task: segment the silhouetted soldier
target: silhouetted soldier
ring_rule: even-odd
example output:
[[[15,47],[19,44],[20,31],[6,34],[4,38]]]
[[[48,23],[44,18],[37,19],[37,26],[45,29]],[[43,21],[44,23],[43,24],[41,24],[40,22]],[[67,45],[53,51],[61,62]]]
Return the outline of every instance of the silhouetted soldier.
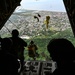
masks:
[[[4,55],[4,53],[0,51],[0,74],[3,75],[18,75],[19,73],[18,72],[19,66],[19,62],[18,61],[13,55],[5,53]]]
[[[10,54],[10,52],[12,45],[12,41],[8,38],[3,38],[2,40],[0,54],[0,74],[3,75],[18,75],[19,74],[18,71],[19,67],[20,69],[20,65],[17,59],[14,55]]]
[[[9,38],[3,38],[1,41],[1,49],[3,52],[10,53],[12,46],[12,40]]]
[[[27,44],[24,40],[19,37],[19,33],[18,30],[14,29],[12,32],[12,36],[11,39],[13,43],[12,49],[11,53],[15,55],[16,57],[20,59],[21,63],[21,66],[23,70],[24,60],[24,49],[26,48],[23,48],[27,46]]]
[[[75,74],[75,66],[74,59],[75,61],[75,56],[74,52],[75,54],[75,49],[73,45],[70,41],[66,39],[61,38],[59,39],[52,39],[49,43],[47,47],[47,48],[49,52],[51,57],[52,57],[53,61],[56,61],[57,65],[57,67],[55,71],[54,70],[53,75],[69,75],[67,74],[73,75]],[[74,73],[74,74],[73,74],[73,73]]]

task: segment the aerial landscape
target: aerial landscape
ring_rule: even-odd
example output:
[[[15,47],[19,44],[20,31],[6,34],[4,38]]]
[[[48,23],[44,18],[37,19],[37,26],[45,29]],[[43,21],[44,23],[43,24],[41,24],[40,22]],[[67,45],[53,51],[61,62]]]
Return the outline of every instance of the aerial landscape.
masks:
[[[49,41],[53,38],[64,38],[62,37],[69,39],[71,41],[72,41],[73,44],[75,44],[74,40],[73,42],[74,38],[70,24],[68,17],[66,13],[67,12],[59,12],[45,11],[29,10],[21,9],[20,12],[14,12],[6,23],[4,27],[2,28],[0,32],[0,36],[3,38],[5,37],[9,37],[11,36],[11,32],[13,29],[17,29],[18,30],[20,34],[19,36],[23,39],[29,44],[29,43],[32,39],[38,47],[38,51],[37,51],[39,55],[39,57],[37,57],[37,60],[50,60],[50,58],[49,54],[47,50],[47,45]],[[28,54],[28,50],[26,47],[25,52],[25,60],[34,60],[31,58],[29,58]],[[46,16],[49,16],[50,17],[48,25],[48,26],[47,28],[46,21]]]
[[[74,70],[75,60],[75,7],[74,9],[75,2],[71,0],[57,0],[57,3],[56,0],[4,0],[0,2],[1,3],[0,6],[0,57],[1,61],[0,62],[0,66],[1,74],[4,75],[26,75],[50,75],[65,74],[63,73],[69,74],[67,73],[71,74],[75,72]]]

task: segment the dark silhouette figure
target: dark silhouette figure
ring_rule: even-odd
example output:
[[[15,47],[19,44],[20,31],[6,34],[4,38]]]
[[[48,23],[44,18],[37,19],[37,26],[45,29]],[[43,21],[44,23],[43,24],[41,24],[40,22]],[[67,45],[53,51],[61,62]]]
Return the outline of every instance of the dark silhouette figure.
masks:
[[[10,54],[10,52],[12,45],[12,41],[8,38],[3,38],[1,44],[0,57],[0,74],[3,75],[18,75],[19,74],[18,71],[19,67],[20,69],[20,65],[17,59],[14,55]]]
[[[39,18],[36,16],[33,17],[38,20],[36,21],[39,22]]]
[[[8,38],[3,38],[1,41],[1,50],[7,53],[10,53],[12,45],[12,40]]]
[[[15,58],[16,57],[8,53],[3,53],[5,52],[0,51],[0,74],[3,75],[18,75],[19,74],[18,71],[19,67],[19,63],[17,59]]]
[[[36,14],[40,17],[42,16],[38,13]]]
[[[49,43],[47,47],[48,51],[49,51],[50,55],[51,56],[53,61],[56,61],[57,65],[57,67],[53,73],[53,75],[69,75],[67,74],[74,75],[75,73],[75,63],[74,62],[75,58],[75,54],[74,56],[75,52],[75,49],[73,45],[69,40],[62,38],[58,39],[52,39]]]
[[[36,52],[38,49],[34,42],[35,41],[30,41],[29,45],[28,46],[28,51],[29,57],[32,57],[35,61],[36,59],[36,58],[38,55],[38,53]]]
[[[13,43],[11,53],[15,55],[19,60],[20,58],[21,64],[21,69],[22,67],[21,71],[23,69],[24,61],[24,49],[26,48],[23,48],[27,46],[27,44],[24,40],[19,37],[19,33],[18,30],[14,29],[12,32],[12,37],[9,38],[11,39]]]

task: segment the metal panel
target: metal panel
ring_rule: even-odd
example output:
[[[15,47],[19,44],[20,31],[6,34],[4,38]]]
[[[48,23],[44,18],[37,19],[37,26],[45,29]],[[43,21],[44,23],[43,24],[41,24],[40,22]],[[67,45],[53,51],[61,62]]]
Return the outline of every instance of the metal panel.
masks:
[[[16,7],[20,5],[21,0],[0,0],[0,29],[1,29],[9,18],[16,8]]]
[[[74,35],[75,38],[75,0],[63,0],[67,14],[72,28]]]

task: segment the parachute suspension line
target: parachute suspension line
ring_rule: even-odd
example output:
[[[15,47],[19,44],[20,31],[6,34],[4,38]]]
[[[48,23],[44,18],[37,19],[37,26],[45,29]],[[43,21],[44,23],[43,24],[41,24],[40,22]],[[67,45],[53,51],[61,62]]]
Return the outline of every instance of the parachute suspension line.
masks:
[[[4,26],[8,31],[11,35],[11,33],[10,30],[5,26]],[[10,22],[18,28],[16,25],[9,20]]]
[[[11,33],[10,30],[5,26],[4,26],[8,31],[11,35]]]
[[[17,29],[18,27],[10,20],[9,20],[12,24],[16,26]]]

